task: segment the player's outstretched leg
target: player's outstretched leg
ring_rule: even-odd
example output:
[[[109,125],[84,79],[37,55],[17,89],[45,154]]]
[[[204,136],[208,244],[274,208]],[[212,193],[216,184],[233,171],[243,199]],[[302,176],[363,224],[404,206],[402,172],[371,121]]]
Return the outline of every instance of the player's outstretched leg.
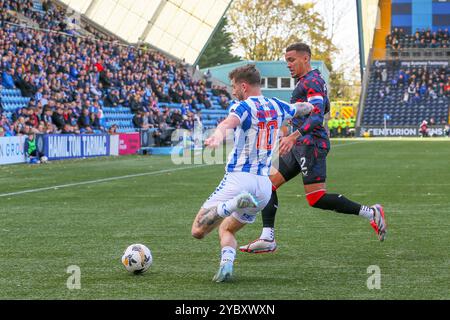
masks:
[[[224,219],[219,228],[219,233],[221,248],[221,259],[219,268],[213,279],[214,282],[224,282],[232,280],[233,270],[233,264],[235,259],[236,253],[237,242],[235,236],[236,232],[246,225],[240,222],[232,216]]]
[[[262,211],[263,230],[259,238],[239,248],[240,251],[250,253],[269,253],[274,252],[277,248],[277,244],[275,240],[275,231],[274,227],[275,223],[275,218],[278,207],[277,189],[283,185],[283,184],[297,176],[300,172],[296,160],[292,153],[290,153],[285,157],[279,157],[279,166],[272,166],[270,173],[270,179],[272,183],[272,190],[271,197],[268,203]]]
[[[387,230],[387,226],[384,213],[384,209],[381,205],[377,204],[371,207],[366,206],[352,201],[340,194],[327,193],[324,187],[316,191],[307,193],[306,197],[309,204],[312,207],[324,210],[331,210],[340,213],[358,215],[367,219],[368,219],[371,225],[377,234],[380,241],[384,241]]]
[[[262,211],[263,229],[260,238],[257,239],[239,248],[240,252],[255,253],[268,253],[273,252],[277,249],[277,245],[274,236],[274,225],[275,217],[278,206],[278,201],[277,194],[275,189],[273,189],[270,201]]]

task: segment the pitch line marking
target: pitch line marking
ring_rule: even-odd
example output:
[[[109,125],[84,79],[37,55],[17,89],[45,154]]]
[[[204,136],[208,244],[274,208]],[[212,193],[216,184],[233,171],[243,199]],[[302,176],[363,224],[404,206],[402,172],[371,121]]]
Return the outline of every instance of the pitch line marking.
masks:
[[[4,197],[24,194],[50,190],[54,190],[71,187],[83,185],[100,183],[137,177],[148,176],[167,173],[201,167],[207,166],[204,163],[203,165],[199,165],[187,167],[166,169],[162,170],[143,173],[138,174],[134,174],[122,176],[106,178],[94,180],[80,182],[53,186],[26,190],[15,192],[10,193],[0,194],[0,197]]]
[[[100,183],[137,177],[156,175],[157,174],[169,173],[177,171],[195,168],[207,166],[207,164],[202,164],[204,165],[199,165],[187,167],[167,169],[158,171],[154,171],[145,173],[136,174],[114,177],[100,179],[80,182],[68,184],[32,189],[15,192],[9,193],[0,194],[0,198],[5,197],[38,192],[50,190],[54,190],[71,187],[83,185]],[[333,148],[350,145],[363,143],[367,141],[358,141],[356,142],[352,142],[343,144],[339,144],[333,147]]]
[[[331,144],[331,148],[333,148],[345,146],[351,145],[365,143],[369,141],[354,141],[356,142],[352,142],[340,144],[335,145]]]

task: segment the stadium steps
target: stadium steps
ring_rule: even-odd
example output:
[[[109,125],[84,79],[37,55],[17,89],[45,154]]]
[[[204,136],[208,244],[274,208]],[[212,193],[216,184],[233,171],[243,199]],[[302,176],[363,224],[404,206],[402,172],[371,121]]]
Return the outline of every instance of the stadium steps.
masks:
[[[122,133],[137,132],[137,130],[134,126],[132,122],[134,116],[130,109],[120,105],[116,107],[104,107],[102,108],[104,116],[102,120],[104,126],[107,130],[114,124],[118,126],[117,133]]]
[[[9,89],[3,88],[0,92],[1,100],[4,111],[8,119],[12,122],[12,116],[16,111],[16,110],[20,108],[27,107],[30,98],[23,97],[19,89]]]
[[[34,27],[35,28],[39,28],[39,24],[33,20],[27,17],[21,13],[16,11],[10,10],[6,10],[6,13],[16,18],[20,21],[21,25],[22,23],[28,26]]]

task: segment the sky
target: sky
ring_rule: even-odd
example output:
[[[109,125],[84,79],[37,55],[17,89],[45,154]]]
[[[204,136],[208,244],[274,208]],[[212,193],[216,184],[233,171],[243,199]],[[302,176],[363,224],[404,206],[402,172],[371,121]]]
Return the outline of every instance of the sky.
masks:
[[[333,64],[337,68],[342,65],[346,71],[344,74],[350,81],[351,77],[351,73],[353,69],[358,70],[357,76],[359,76],[359,55],[358,32],[356,0],[294,0],[294,2],[301,3],[312,2],[316,3],[314,10],[318,12],[324,19],[328,32],[331,32],[331,22],[334,19],[336,26],[334,33],[333,43],[340,49]]]
[[[359,55],[358,30],[356,4],[356,0],[293,0],[297,3],[315,2],[314,10],[318,12],[324,19],[325,24],[329,33],[331,32],[331,22],[334,19],[336,27],[335,27],[333,42],[341,51],[336,55],[333,65],[338,70],[340,66],[344,66],[344,75],[347,80],[352,80],[354,76],[359,77]],[[234,54],[240,55],[239,50],[234,50]],[[357,69],[357,72],[352,77],[352,71]]]
[[[331,23],[334,19],[336,27],[334,33],[333,42],[340,50],[336,58],[335,65],[338,66],[343,65],[347,69],[351,69],[355,66],[359,67],[359,55],[358,32],[358,23],[356,11],[356,0],[312,0],[316,4],[314,8],[324,19],[328,32],[331,32]],[[311,0],[295,0],[295,2],[302,3],[311,2]]]

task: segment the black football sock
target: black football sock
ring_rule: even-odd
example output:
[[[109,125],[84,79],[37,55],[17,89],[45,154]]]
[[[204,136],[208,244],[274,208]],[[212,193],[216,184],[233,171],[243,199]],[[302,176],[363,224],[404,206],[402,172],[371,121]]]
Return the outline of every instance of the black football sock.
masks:
[[[348,214],[359,215],[362,205],[354,202],[339,194],[333,194],[325,193],[313,206],[313,207],[325,210],[330,210],[335,211],[341,213]]]
[[[262,215],[263,227],[266,228],[274,228],[274,224],[276,212],[278,207],[278,203],[277,192],[273,190],[271,196],[270,200],[266,206],[262,211]]]

